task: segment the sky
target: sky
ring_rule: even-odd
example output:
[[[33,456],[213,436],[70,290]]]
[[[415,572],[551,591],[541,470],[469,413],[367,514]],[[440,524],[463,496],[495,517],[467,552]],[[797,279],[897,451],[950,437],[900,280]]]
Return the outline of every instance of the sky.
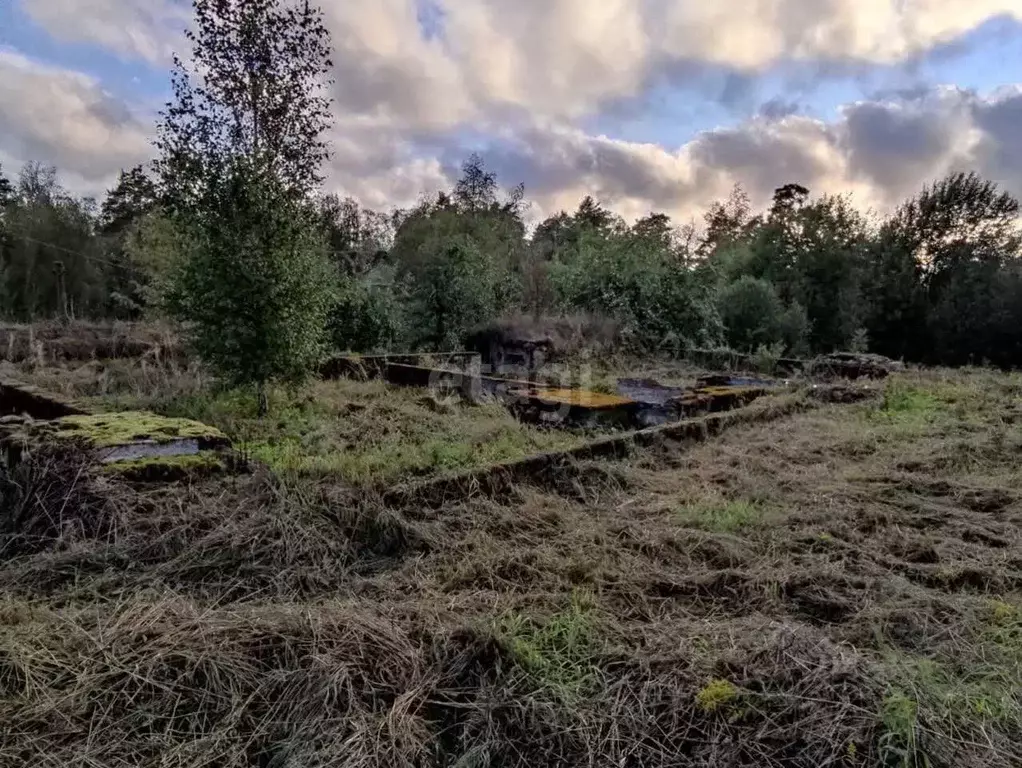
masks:
[[[850,194],[859,207],[883,213],[949,171],[975,170],[1022,197],[1022,0],[404,0],[319,0],[334,43],[332,156],[327,172],[326,188],[378,209],[406,206],[453,183],[466,156],[477,151],[506,188],[523,181],[534,219],[573,208],[589,193],[630,221],[652,211],[667,211],[679,224],[698,219],[709,205],[740,183],[758,206],[766,206],[775,187],[797,182],[820,194]],[[57,166],[65,186],[77,194],[103,195],[122,169],[150,160],[156,115],[168,98],[171,56],[188,51],[182,37],[191,17],[191,0],[0,0],[0,167],[11,177],[29,160]]]

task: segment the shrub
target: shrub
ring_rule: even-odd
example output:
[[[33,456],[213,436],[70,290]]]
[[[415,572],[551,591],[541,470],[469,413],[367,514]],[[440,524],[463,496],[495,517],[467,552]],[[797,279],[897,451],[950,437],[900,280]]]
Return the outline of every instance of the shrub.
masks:
[[[401,313],[393,291],[388,285],[381,285],[369,279],[349,278],[342,282],[328,322],[328,330],[331,343],[338,350],[356,352],[372,352],[391,348],[402,332]]]
[[[764,345],[770,346],[782,340],[784,308],[773,286],[765,280],[745,276],[725,287],[720,294],[718,305],[729,345],[733,348],[744,351],[753,351]]]

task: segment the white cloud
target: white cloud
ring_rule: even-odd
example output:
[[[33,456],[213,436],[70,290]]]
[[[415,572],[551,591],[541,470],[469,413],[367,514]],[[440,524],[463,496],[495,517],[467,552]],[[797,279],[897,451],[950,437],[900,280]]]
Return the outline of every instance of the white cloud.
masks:
[[[897,63],[952,41],[990,19],[1001,15],[1022,21],[1020,0],[728,0],[722,3],[699,0],[385,0],[320,0],[337,46],[337,96],[343,110],[389,115],[416,130],[440,130],[482,116],[506,118],[500,108],[510,106],[549,117],[572,117],[593,111],[608,100],[638,95],[646,83],[683,63],[722,66],[752,74],[784,61]],[[173,49],[180,49],[189,9],[186,0],[21,0],[25,12],[59,39],[86,41],[151,63],[166,64]],[[430,1],[442,11],[442,35],[427,39],[416,18],[419,4]]]
[[[699,216],[712,200],[725,197],[735,182],[744,186],[757,206],[767,206],[774,189],[788,182],[802,183],[816,193],[851,194],[859,207],[887,211],[927,183],[955,170],[975,170],[1022,197],[1022,156],[1016,136],[1022,113],[1022,84],[987,97],[954,88],[939,88],[910,100],[865,101],[847,105],[833,123],[796,115],[774,120],[755,118],[733,127],[703,132],[675,151],[653,144],[630,142],[589,135],[573,126],[536,124],[499,143],[491,154],[502,177],[510,183],[522,179],[543,214],[575,207],[583,194],[594,194],[630,219],[660,209],[683,221]]]
[[[665,13],[658,38],[661,48],[671,55],[731,66],[744,70],[759,70],[782,60],[851,61],[879,64],[894,64],[951,41],[992,18],[1003,15],[1022,20],[1022,5],[1016,0],[733,0],[711,3],[682,0],[647,0],[647,5]]]
[[[541,212],[574,206],[583,194],[595,193],[630,218],[659,208],[685,219],[741,181],[762,204],[779,184],[796,180],[820,192],[853,192],[861,204],[886,207],[944,171],[972,165],[1022,194],[1022,156],[1013,132],[1022,120],[1022,98],[1015,90],[984,99],[952,88],[896,100],[850,104],[830,123],[793,114],[776,120],[762,117],[695,136],[676,149],[587,134],[578,121],[614,100],[640,96],[661,74],[679,78],[716,66],[754,78],[781,62],[889,64],[900,62],[952,41],[998,14],[1022,20],[1020,0],[646,0],[430,0],[441,12],[441,34],[427,37],[417,20],[422,0],[320,0],[334,40],[336,114],[329,185],[377,207],[412,204],[419,195],[448,185],[449,155],[465,156],[464,133],[486,144],[504,182],[525,181]],[[84,184],[98,184],[148,154],[152,118],[111,98],[94,78],[38,64],[11,52],[0,55],[0,157],[52,161]],[[185,0],[22,0],[24,10],[59,39],[91,42],[123,55],[164,67],[188,18]],[[448,152],[422,151],[422,146],[439,146]]]
[[[190,4],[179,0],[22,0],[22,7],[27,15],[61,41],[81,41],[93,43],[123,56],[161,64],[169,62],[175,49],[182,45],[182,33],[190,19]]]
[[[147,159],[151,152],[150,140],[151,122],[105,92],[98,81],[83,74],[44,65],[9,50],[0,49],[0,150],[8,159],[6,167],[32,160],[56,165],[73,185],[92,192],[101,190],[121,169]]]
[[[443,0],[448,48],[464,72],[474,99],[479,103],[510,104],[545,114],[581,114],[605,99],[640,91],[651,56],[641,4],[628,0],[521,0],[513,5],[499,0]]]

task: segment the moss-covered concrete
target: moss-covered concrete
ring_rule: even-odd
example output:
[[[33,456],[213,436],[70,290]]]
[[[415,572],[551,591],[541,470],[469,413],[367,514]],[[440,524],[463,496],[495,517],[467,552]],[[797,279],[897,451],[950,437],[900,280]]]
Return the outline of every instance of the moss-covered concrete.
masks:
[[[214,451],[203,451],[198,454],[148,457],[129,461],[121,461],[105,465],[102,470],[103,474],[128,480],[149,482],[178,480],[187,477],[203,477],[228,471],[228,464],[223,455]]]
[[[145,412],[119,412],[103,414],[69,416],[49,421],[5,417],[0,424],[0,453],[10,465],[40,450],[74,451],[88,455],[96,463],[103,465],[102,472],[130,479],[152,481],[171,481],[187,476],[216,473],[227,469],[230,440],[218,429],[196,421],[165,417]]]
[[[81,442],[95,448],[107,448],[139,442],[167,443],[182,440],[197,440],[203,448],[224,447],[230,444],[228,438],[217,428],[188,419],[164,417],[152,413],[127,411],[122,412],[92,415],[64,417],[47,423],[41,428],[40,437],[48,436],[55,439]]]

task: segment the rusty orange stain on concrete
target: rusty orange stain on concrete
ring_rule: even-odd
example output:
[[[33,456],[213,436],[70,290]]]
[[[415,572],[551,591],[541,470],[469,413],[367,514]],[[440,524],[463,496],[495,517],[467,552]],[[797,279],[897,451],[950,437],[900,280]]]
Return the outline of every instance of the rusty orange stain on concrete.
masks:
[[[544,402],[571,405],[595,409],[601,409],[614,408],[634,404],[633,400],[624,397],[585,390],[571,389],[539,388],[530,392],[529,394]]]

